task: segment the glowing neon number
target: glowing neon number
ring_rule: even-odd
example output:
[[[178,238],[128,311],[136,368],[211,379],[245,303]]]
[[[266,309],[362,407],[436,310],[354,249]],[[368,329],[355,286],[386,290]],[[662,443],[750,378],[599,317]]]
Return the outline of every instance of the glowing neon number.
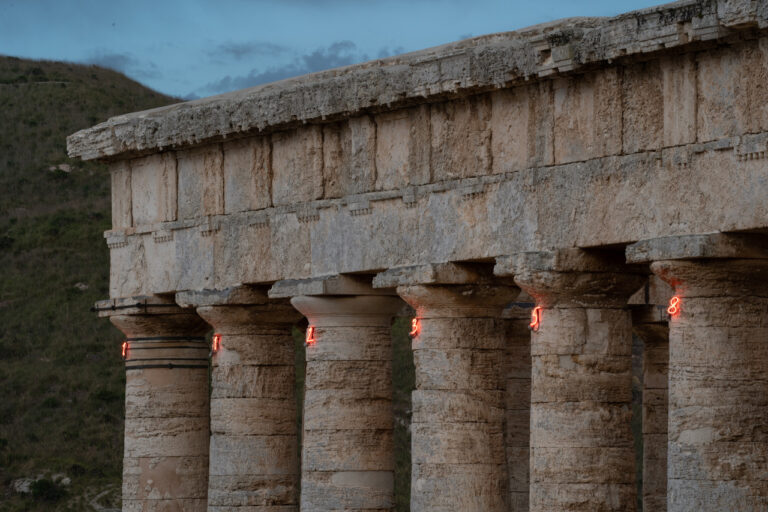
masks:
[[[214,334],[212,338],[212,351],[214,354],[218,352],[221,348],[222,335],[220,334]]]
[[[307,329],[305,341],[306,345],[313,345],[316,343],[315,332],[315,327],[310,325]]]
[[[674,295],[670,300],[669,305],[667,311],[670,316],[676,316],[680,311],[680,297]]]
[[[413,338],[417,337],[420,333],[421,328],[420,319],[416,318],[412,319],[411,327],[411,331],[409,332],[409,336]]]
[[[123,359],[127,359],[129,347],[129,345],[127,341],[122,342],[121,350],[121,354]]]
[[[541,316],[542,306],[537,306],[532,310],[531,317],[531,321],[529,325],[530,329],[535,332],[538,331],[541,324]]]

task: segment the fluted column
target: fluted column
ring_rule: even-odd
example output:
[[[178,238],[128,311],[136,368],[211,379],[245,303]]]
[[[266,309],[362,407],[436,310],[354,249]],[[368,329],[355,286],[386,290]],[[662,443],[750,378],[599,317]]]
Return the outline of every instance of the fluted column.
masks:
[[[667,460],[668,388],[669,343],[666,307],[661,307],[661,314],[655,305],[633,311],[633,330],[643,341],[642,425],[643,443],[643,511],[667,512]]]
[[[644,277],[623,271],[616,265],[599,266],[595,258],[574,251],[563,254],[524,256],[515,265],[515,282],[532,296],[540,310],[540,325],[532,335],[531,346],[532,361],[530,511],[632,511],[636,509],[635,463],[631,419],[632,382],[631,367],[632,328],[630,314],[625,305],[630,295],[642,285]]]
[[[509,482],[509,512],[529,512],[530,411],[531,397],[531,354],[530,350],[531,332],[529,328],[531,307],[517,304],[504,310],[503,316],[506,320],[506,349],[505,360],[506,396],[505,445]]]
[[[669,319],[669,397],[668,508],[670,512],[711,512],[727,510],[733,512],[768,510],[768,339],[768,259],[711,259],[697,260],[657,261],[651,265],[652,271],[673,286],[679,300],[679,312]]]
[[[110,317],[111,322],[126,335],[126,397],[123,475],[123,512],[204,512],[206,508],[209,430],[208,367],[209,346],[204,337],[210,327],[192,311],[180,308],[168,300],[158,297],[142,299],[142,303],[132,308],[127,301],[108,302],[117,307],[112,310],[100,302],[101,315]]]
[[[396,296],[297,296],[290,301],[309,321],[312,336],[306,347],[306,371],[303,426],[301,508],[302,512],[337,511],[381,511],[394,510],[394,460],[393,437],[391,320],[403,305]]]
[[[416,387],[413,393],[411,512],[459,510],[466,512],[507,512],[507,478],[504,432],[506,374],[504,362],[507,340],[505,322],[501,317],[503,306],[513,298],[518,290],[514,287],[479,285],[415,285],[398,287],[397,292],[416,310],[419,332],[413,341]]]
[[[295,392],[295,351],[291,328],[301,317],[286,301],[269,301],[265,293],[243,288],[214,293],[179,295],[199,305],[197,313],[214,327],[218,348],[212,357],[210,462],[208,492],[208,512],[260,511],[289,512],[298,510],[299,485],[297,408]]]

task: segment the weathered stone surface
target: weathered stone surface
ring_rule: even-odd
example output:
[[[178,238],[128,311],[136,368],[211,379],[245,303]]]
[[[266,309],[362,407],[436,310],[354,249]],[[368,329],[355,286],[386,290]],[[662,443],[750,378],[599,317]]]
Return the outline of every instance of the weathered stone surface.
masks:
[[[131,170],[128,160],[110,164],[111,182],[112,212],[112,230],[120,230],[132,227],[133,223],[132,211]]]
[[[223,157],[220,144],[197,149],[182,151],[177,153],[178,162],[177,166],[178,180],[178,215],[180,219],[191,219],[213,215],[219,215],[224,213],[224,190]]]
[[[400,107],[405,104],[451,94],[460,94],[479,89],[504,86],[557,73],[580,73],[586,67],[602,65],[616,58],[642,54],[662,48],[680,49],[699,41],[724,37],[729,29],[735,31],[768,26],[768,15],[761,3],[718,1],[691,4],[687,2],[654,7],[611,18],[579,18],[547,23],[513,32],[484,36],[405,55],[327,71],[211,98],[114,118],[105,123],[71,136],[68,141],[71,155],[92,159],[180,146],[276,127],[289,127],[366,112]]]
[[[322,130],[318,125],[272,135],[272,202],[277,206],[323,198],[323,143]]]
[[[768,359],[764,342],[768,333],[764,313],[768,304],[764,295],[768,267],[765,260],[736,260],[662,261],[651,264],[652,270],[673,286],[680,301],[680,312],[671,318],[669,326],[669,389],[668,510],[676,512],[693,510],[712,511],[727,507],[734,510],[761,510],[768,500],[768,489],[764,479],[768,465],[768,438],[758,426],[764,422],[768,408],[766,397]]]
[[[412,452],[411,508],[414,512],[448,510],[448,503],[456,509],[471,511],[506,511],[508,474],[505,446],[505,405],[504,392],[506,388],[505,358],[506,334],[501,316],[502,307],[520,292],[514,287],[492,287],[485,285],[416,285],[398,286],[398,294],[416,309],[419,331],[413,342],[416,388],[413,394],[413,412],[411,428]]]
[[[262,209],[272,206],[271,188],[272,184],[271,153],[270,140],[266,137],[232,141],[223,144],[224,203],[226,214],[237,212]]]
[[[636,509],[635,475],[631,424],[631,317],[622,306],[643,281],[642,276],[616,272],[615,264],[608,259],[605,272],[596,273],[597,259],[553,259],[531,255],[515,260],[515,281],[541,305],[539,328],[532,333],[531,345],[532,365],[530,427],[530,511],[567,510],[606,510],[627,511]],[[591,271],[574,272],[573,267],[586,265]]]
[[[108,317],[125,334],[129,344],[126,361],[126,407],[123,476],[123,501],[125,510],[188,510],[205,511],[208,469],[208,410],[207,347],[202,336],[209,328],[199,317],[159,297],[149,297],[122,304],[113,302],[114,310],[104,309],[99,313]]]
[[[315,337],[306,346],[307,368],[303,422],[302,451],[301,509],[319,511],[353,510],[362,512],[369,510],[392,510],[394,505],[394,450],[391,375],[392,359],[389,326],[392,318],[403,305],[397,297],[365,295],[350,296],[294,297],[291,302],[307,319]],[[377,368],[368,374],[371,367]]]
[[[554,80],[554,116],[555,162],[560,164],[591,159],[621,153],[622,116],[620,82],[619,71],[614,67],[577,77]]]
[[[212,357],[210,428],[209,504],[213,507],[229,506],[224,510],[248,512],[253,505],[266,505],[294,512],[298,510],[299,473],[297,453],[298,445],[296,415],[294,343],[290,329],[300,316],[283,301],[267,302],[264,291],[243,287],[224,292],[190,292],[178,294],[177,298],[197,306],[198,314],[213,326],[219,338],[219,348]]]

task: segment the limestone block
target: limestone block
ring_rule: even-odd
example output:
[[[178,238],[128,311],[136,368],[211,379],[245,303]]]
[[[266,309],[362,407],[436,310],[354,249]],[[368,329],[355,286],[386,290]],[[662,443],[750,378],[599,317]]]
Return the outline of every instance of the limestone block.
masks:
[[[643,407],[642,426],[644,434],[666,433],[668,420],[667,403],[667,389],[646,389],[643,390]]]
[[[181,151],[177,152],[178,194],[178,219],[190,219],[210,215],[224,214],[224,179],[222,166],[223,162],[223,156],[220,145],[211,145],[200,148]]]
[[[302,478],[301,505],[301,510],[335,511],[353,510],[362,512],[386,510],[391,510],[394,505],[392,490],[394,483],[393,473],[389,471],[342,471],[338,472],[314,472],[304,474]]]
[[[429,182],[429,166],[425,166],[428,174],[420,180],[418,174],[412,177],[410,175],[411,131],[411,119],[413,110],[402,110],[376,116],[375,121],[377,130],[375,163],[376,173],[376,190],[389,190],[404,187],[412,183],[419,184]]]
[[[506,443],[508,447],[528,447],[530,440],[530,408],[526,409],[507,409],[506,422],[505,426],[506,432]]]
[[[323,160],[322,175],[323,197],[328,198],[337,198],[343,196],[341,178],[343,170],[344,156],[342,145],[341,132],[341,123],[322,125],[322,144]]]
[[[294,366],[294,349],[292,345],[286,343],[286,334],[264,334],[260,333],[256,336],[227,333],[222,339],[222,350],[218,353],[214,363],[218,368],[220,372],[233,372],[232,375],[237,377],[229,382],[245,382],[252,377],[243,374],[244,366],[258,366],[262,364],[269,366],[274,365],[277,373],[283,372],[282,366]],[[268,368],[255,368],[256,371],[268,371]],[[227,350],[234,345],[234,350]],[[274,378],[269,381],[274,382]]]
[[[310,242],[311,227],[308,222],[304,222],[294,213],[277,213],[270,219],[271,233],[269,250],[272,257],[272,268],[284,275],[299,278],[310,277],[312,268],[311,264],[312,254]]]
[[[391,372],[391,365],[381,361],[354,361],[314,360],[307,363],[305,377],[306,388],[316,390],[366,390],[366,396],[372,397],[380,397],[392,387]]]
[[[174,241],[176,269],[176,290],[191,289],[201,289],[212,288],[214,284],[214,258],[215,236],[201,236],[200,228],[181,229],[174,232]]]
[[[166,240],[151,235],[143,237],[141,244],[143,248],[144,252],[145,275],[148,282],[151,283],[153,293],[166,293],[176,291],[178,283],[178,276],[176,266],[176,242],[173,240]]]
[[[413,423],[428,421],[440,422],[451,421],[467,423],[492,423],[501,424],[504,417],[504,409],[498,405],[503,402],[503,391],[472,390],[460,392],[452,390],[417,389],[412,392]]]
[[[623,69],[622,86],[623,109],[622,126],[622,139],[623,153],[633,153],[661,148],[664,131],[664,109],[665,105],[663,87],[664,82],[659,60],[628,65]]]
[[[542,510],[562,510],[584,512],[594,511],[594,496],[607,496],[608,498],[604,503],[604,510],[628,511],[636,509],[636,492],[634,484],[595,484],[589,483],[562,485],[564,484],[542,482],[532,486],[530,495],[531,509]]]
[[[532,371],[534,379],[539,379],[541,384],[536,387],[531,396],[532,402],[570,402],[589,401],[612,402],[631,402],[631,388],[625,385],[631,380],[631,359],[625,356],[608,356],[601,354],[573,355],[542,355],[534,358]]]
[[[505,494],[506,482],[499,477],[506,473],[500,470],[498,465],[490,464],[457,465],[447,464],[429,464],[415,463],[412,468],[411,510],[445,512],[460,510],[467,512],[487,512],[491,510],[506,510]]]
[[[607,446],[632,448],[633,438],[629,427],[632,411],[627,403],[611,404],[588,402],[566,402],[562,403],[547,403],[537,404],[531,411],[531,447],[552,447]]]
[[[286,132],[279,132],[272,135],[272,203],[276,206],[296,203],[320,199],[323,195],[323,139],[321,126],[313,125]]]
[[[307,472],[330,471],[392,471],[394,467],[392,430],[352,430],[348,428],[343,430],[304,430],[302,456],[302,470],[305,476]]]
[[[125,413],[127,418],[146,418],[201,417],[208,414],[208,400],[206,395],[196,392],[208,388],[208,378],[206,372],[194,371],[188,371],[184,377],[183,382],[173,379],[174,375],[168,375],[166,370],[158,369],[147,369],[143,370],[133,370],[126,375],[126,393]]]
[[[486,349],[490,351],[502,350],[506,348],[506,341],[504,327],[504,320],[497,318],[488,318],[482,317],[478,318],[457,316],[462,312],[461,308],[456,308],[457,317],[451,318],[441,318],[434,320],[429,316],[429,311],[418,312],[422,322],[422,327],[429,327],[430,336],[421,337],[416,347],[420,350],[433,349],[437,350],[450,349]],[[466,288],[467,294],[471,287]]]
[[[443,423],[431,422],[429,423],[412,423],[411,428],[413,438],[419,441],[412,443],[412,459],[420,463],[431,464],[455,464],[459,465],[470,464],[476,465],[483,464],[506,464],[506,459],[501,424],[473,423]]]
[[[208,456],[208,439],[209,435],[208,418],[207,417],[126,418],[125,430],[124,453],[126,457],[150,457],[162,454],[169,457],[192,456]]]
[[[223,143],[224,204],[226,213],[263,209],[271,206],[271,192],[272,178],[270,141],[268,137],[254,137]]]
[[[505,383],[499,374],[497,366],[503,357],[503,351],[497,350],[489,350],[485,351],[460,349],[419,349],[414,351],[414,362],[416,369],[416,385],[418,389],[470,390],[474,389],[493,390],[505,390]]]
[[[272,435],[264,436],[258,435],[240,436],[226,435],[213,435],[210,439],[210,451],[212,455],[210,462],[210,475],[292,475],[296,474],[295,459],[297,444],[296,435]]]
[[[433,180],[437,181],[489,174],[492,159],[491,152],[491,131],[490,127],[491,109],[490,95],[480,95],[464,99],[431,105],[431,166]]]
[[[144,253],[143,237],[134,237],[122,246],[110,249],[110,276],[109,281],[110,297],[127,297],[140,295],[148,290],[149,284],[146,278],[146,261]]]
[[[208,461],[206,457],[144,457],[138,458],[126,457],[123,464],[123,498],[146,500],[170,500],[196,498],[205,500],[208,475]]]
[[[174,221],[177,216],[177,167],[175,154],[171,152],[166,152],[135,159],[130,162],[131,170],[132,217],[136,226],[149,225],[159,222]]]
[[[230,436],[261,435],[295,435],[297,430],[296,425],[296,399],[288,393],[288,398],[219,398],[211,400],[211,418],[210,427],[211,433]]]
[[[576,77],[554,80],[554,156],[557,164],[586,160],[621,153],[621,84],[618,68],[610,67]]]
[[[738,47],[725,48],[718,52],[702,52],[697,55],[698,69],[698,114],[697,118],[698,140],[702,142],[738,135],[744,133],[754,133],[768,129],[768,92],[765,86],[768,76],[768,38],[748,41]],[[742,71],[749,70],[749,74]]]
[[[625,341],[631,338],[631,319],[620,310],[589,308],[559,308],[556,312],[542,311],[542,330],[547,329],[547,337],[541,337],[531,348],[531,356],[590,354],[598,354],[604,357],[619,356],[629,357],[632,348]],[[551,322],[546,318],[550,315],[555,316]]]
[[[551,165],[553,161],[553,100],[550,81],[501,90],[491,94],[492,108],[491,121],[492,141],[493,173],[500,173],[521,170],[532,167]]]
[[[277,270],[272,250],[272,222],[266,219],[263,223],[233,222],[223,225],[214,240],[214,257],[215,287],[219,289],[244,282],[256,283],[269,281],[275,279]]]
[[[344,328],[334,327],[333,331],[335,336],[327,336],[322,343],[318,343],[309,348],[308,362],[323,361],[374,361],[378,362],[391,360],[391,348],[390,344],[356,343],[350,343],[349,339],[357,339],[361,336],[366,335],[373,339],[390,339],[389,328],[370,327],[365,329],[364,333],[356,327]],[[315,333],[318,338],[325,336],[325,328],[317,326]],[[337,333],[343,330],[348,332],[343,333],[350,338],[345,339]]]
[[[684,54],[677,56],[660,59],[660,63],[663,80],[663,146],[674,146],[696,142],[697,76],[697,66],[694,54]]]
[[[534,455],[531,459],[531,469],[532,481],[538,485],[550,483],[573,484],[623,484],[634,485],[634,459],[626,449],[611,447],[573,447],[565,449],[534,446],[531,449]]]
[[[264,360],[264,365],[236,364],[216,365],[212,377],[212,398],[222,399],[227,398],[253,398],[276,399],[292,395],[294,383],[294,367],[278,363],[277,360],[273,365]],[[276,353],[286,352],[288,349],[281,350],[276,346]]]
[[[110,164],[112,208],[112,229],[116,230],[128,228],[133,226],[132,209],[131,172],[131,168],[128,161],[121,161]]]
[[[398,198],[369,203],[369,210],[353,214],[350,210],[322,209],[319,220],[311,226],[311,240],[312,274],[318,276],[345,272],[349,269],[371,268],[375,261],[376,268],[405,265],[414,260],[420,252],[420,247],[424,242],[419,231],[420,208],[403,208],[402,198]],[[358,240],[366,240],[366,244],[358,244]],[[369,233],[378,233],[377,237],[371,237]]]
[[[375,165],[377,126],[371,116],[351,117],[346,123],[342,124],[341,133],[341,143],[343,154],[343,164],[339,181],[341,186],[342,195],[356,194],[373,191],[377,175],[377,170]]]
[[[385,394],[383,390],[372,393],[364,389],[312,389],[307,387],[304,397],[304,418],[303,429],[308,430],[327,430],[350,429],[391,430],[393,426],[391,392],[380,398],[370,397],[371,394]]]
[[[209,511],[220,512],[235,510],[242,512],[296,512],[298,503],[298,495],[295,476],[271,475],[223,475],[225,476],[211,475],[209,479],[209,488],[208,497]]]

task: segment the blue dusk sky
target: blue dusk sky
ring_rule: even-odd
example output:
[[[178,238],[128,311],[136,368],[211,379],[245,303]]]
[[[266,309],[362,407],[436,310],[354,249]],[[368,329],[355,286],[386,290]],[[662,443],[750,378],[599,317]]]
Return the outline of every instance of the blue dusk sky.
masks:
[[[609,16],[658,4],[652,0],[546,0],[532,1],[510,0],[131,0],[0,0],[0,54],[28,58],[92,63],[115,69],[160,92],[183,98],[204,97],[320,70],[421,49],[484,34],[508,31],[560,18],[576,16]]]

